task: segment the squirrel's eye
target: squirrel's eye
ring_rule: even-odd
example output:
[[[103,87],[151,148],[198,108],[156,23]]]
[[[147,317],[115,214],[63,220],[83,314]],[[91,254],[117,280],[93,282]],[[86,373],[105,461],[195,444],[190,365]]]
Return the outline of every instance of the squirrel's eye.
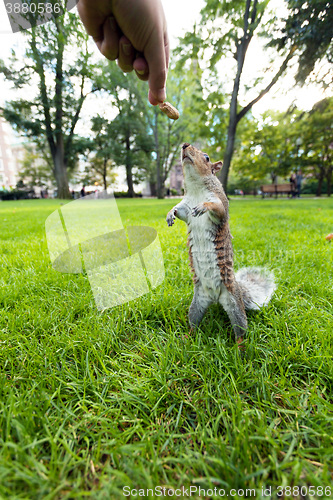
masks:
[[[204,154],[204,156],[207,162],[209,162],[210,159],[208,155],[206,154]]]

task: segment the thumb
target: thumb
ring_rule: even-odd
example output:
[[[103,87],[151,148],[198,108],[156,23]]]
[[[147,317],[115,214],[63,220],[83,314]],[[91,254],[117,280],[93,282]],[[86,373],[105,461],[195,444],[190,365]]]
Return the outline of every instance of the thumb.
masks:
[[[151,37],[144,51],[145,58],[148,64],[149,72],[148,85],[149,83],[149,100],[151,104],[156,105],[162,102],[166,99],[166,82],[169,60],[169,46],[167,33],[162,31],[162,29],[155,32]]]

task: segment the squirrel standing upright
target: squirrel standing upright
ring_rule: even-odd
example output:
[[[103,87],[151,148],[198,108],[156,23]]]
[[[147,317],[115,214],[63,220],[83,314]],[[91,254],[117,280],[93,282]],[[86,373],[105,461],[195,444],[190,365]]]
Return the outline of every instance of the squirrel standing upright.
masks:
[[[211,163],[208,155],[195,148],[188,143],[184,143],[181,152],[184,177],[185,197],[181,202],[171,209],[167,216],[168,226],[173,226],[176,217],[186,222],[188,230],[188,242],[190,265],[193,273],[194,289],[194,296],[189,311],[189,318],[190,326],[194,328],[199,325],[208,307],[213,303],[220,303],[227,313],[234,329],[236,341],[240,344],[247,329],[247,320],[245,309],[258,309],[269,301],[275,289],[273,274],[261,268],[246,268],[239,270],[235,275],[233,267],[233,254],[229,224],[228,201],[222,186],[215,173],[222,167],[222,162]]]

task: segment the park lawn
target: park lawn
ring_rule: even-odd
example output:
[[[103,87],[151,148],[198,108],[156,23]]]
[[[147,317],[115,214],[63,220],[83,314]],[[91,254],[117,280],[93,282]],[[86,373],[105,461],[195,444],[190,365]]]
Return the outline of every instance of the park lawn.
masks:
[[[239,355],[226,314],[217,306],[211,308],[197,333],[188,335],[187,314],[193,290],[188,264],[185,224],[177,220],[172,228],[167,227],[164,216],[177,200],[121,200],[117,203],[125,225],[148,225],[157,229],[163,250],[166,275],[163,285],[137,300],[101,313],[96,308],[87,278],[82,275],[64,275],[53,270],[49,260],[44,227],[46,216],[61,206],[59,199],[0,202],[0,392],[0,499],[67,499],[77,498],[114,499],[123,498],[123,486],[140,489],[164,486],[168,488],[195,486],[207,489],[256,489],[260,499],[262,487],[292,486],[315,487],[315,497],[329,498],[327,487],[332,487],[333,435],[332,356],[333,352],[332,281],[333,245],[324,239],[333,230],[333,199],[230,200],[230,210],[236,267],[264,265],[275,271],[278,288],[270,304],[259,312],[250,313],[246,352],[242,359]]]

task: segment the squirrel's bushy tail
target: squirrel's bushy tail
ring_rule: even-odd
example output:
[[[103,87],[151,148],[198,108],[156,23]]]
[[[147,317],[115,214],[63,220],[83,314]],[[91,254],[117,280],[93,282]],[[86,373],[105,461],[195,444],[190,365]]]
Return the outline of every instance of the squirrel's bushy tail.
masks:
[[[235,273],[235,278],[241,289],[245,309],[258,310],[269,302],[276,288],[273,273],[263,268],[243,268]]]

